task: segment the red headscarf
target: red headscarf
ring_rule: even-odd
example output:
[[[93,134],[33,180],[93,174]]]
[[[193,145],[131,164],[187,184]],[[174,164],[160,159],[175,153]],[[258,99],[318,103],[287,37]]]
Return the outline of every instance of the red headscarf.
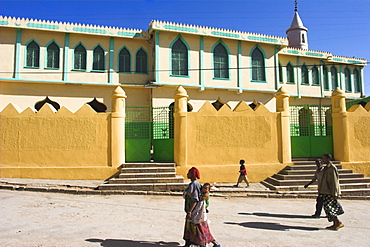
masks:
[[[200,179],[200,174],[199,170],[195,167],[193,167],[189,170],[189,174],[190,172],[192,174],[194,178],[199,179]]]

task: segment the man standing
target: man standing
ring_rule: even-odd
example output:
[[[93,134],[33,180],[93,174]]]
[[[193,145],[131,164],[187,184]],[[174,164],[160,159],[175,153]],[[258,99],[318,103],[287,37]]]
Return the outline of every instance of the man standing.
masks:
[[[306,188],[317,180],[318,182],[318,190],[319,192],[324,169],[324,167],[322,163],[322,160],[318,159],[315,161],[317,168],[317,169],[315,172],[314,176],[310,182],[303,186]],[[316,218],[320,218],[321,213],[323,205],[323,196],[319,193],[316,199],[316,210],[312,217]]]
[[[331,163],[332,157],[330,154],[324,154],[322,157],[323,163],[327,165],[324,169],[323,175],[319,189],[319,194],[323,194],[323,200],[324,210],[327,216],[329,222],[333,222],[332,226],[327,227],[327,229],[336,230],[340,229],[344,226],[342,222],[338,219],[338,216],[344,213],[343,209],[337,199],[340,194],[339,179],[337,168]]]

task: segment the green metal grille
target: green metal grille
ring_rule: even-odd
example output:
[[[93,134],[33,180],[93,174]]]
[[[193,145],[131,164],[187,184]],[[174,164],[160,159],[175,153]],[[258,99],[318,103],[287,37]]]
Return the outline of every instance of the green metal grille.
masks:
[[[151,124],[150,117],[150,107],[148,106],[137,106],[135,107],[126,107],[126,130],[125,128],[126,139],[150,139],[151,134],[151,130],[150,125]]]
[[[332,124],[331,109],[331,105],[294,105],[290,107],[290,136],[332,136]]]
[[[173,116],[173,107],[153,107],[153,139],[168,139],[173,138],[173,129],[174,125]]]

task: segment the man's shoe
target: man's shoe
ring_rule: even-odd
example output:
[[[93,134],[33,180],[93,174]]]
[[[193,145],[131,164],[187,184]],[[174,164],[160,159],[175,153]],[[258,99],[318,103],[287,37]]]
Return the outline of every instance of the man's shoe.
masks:
[[[314,218],[320,218],[320,215],[317,215],[315,214],[310,217]]]

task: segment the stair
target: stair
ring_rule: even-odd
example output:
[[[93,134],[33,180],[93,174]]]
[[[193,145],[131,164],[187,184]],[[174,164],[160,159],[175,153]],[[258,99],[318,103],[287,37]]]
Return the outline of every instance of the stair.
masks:
[[[306,190],[303,186],[309,182],[310,182],[316,170],[315,161],[305,160],[295,160],[292,165],[286,167],[278,173],[260,182],[270,190],[285,193],[310,194],[317,194],[317,181],[310,185]],[[363,174],[355,173],[351,170],[343,169],[339,161],[333,161],[333,163],[338,169],[340,186],[342,195],[359,196],[370,196],[370,178],[364,176]]]
[[[101,190],[130,191],[159,191],[163,192],[174,191],[183,191],[188,184],[182,176],[176,175],[176,163],[126,163],[122,165],[121,172],[117,178],[109,179],[106,183],[99,186],[98,189]]]

